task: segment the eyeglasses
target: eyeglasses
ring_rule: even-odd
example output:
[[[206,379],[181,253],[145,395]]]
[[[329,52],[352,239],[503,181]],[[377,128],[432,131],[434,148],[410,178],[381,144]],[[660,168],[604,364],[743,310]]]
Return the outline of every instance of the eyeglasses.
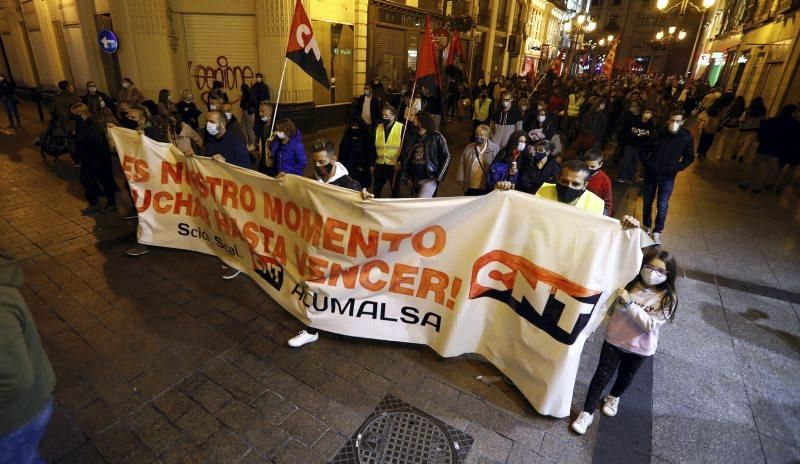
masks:
[[[669,272],[665,269],[658,268],[653,266],[649,264],[645,264],[643,267],[651,271],[655,274],[661,276],[667,276]]]

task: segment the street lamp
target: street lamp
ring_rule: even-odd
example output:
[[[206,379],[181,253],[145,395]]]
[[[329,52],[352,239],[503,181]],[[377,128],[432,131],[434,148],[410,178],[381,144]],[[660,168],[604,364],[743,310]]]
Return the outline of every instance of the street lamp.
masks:
[[[564,32],[570,34],[570,49],[567,61],[567,68],[571,73],[575,55],[576,47],[577,43],[583,43],[583,37],[585,33],[594,31],[597,27],[595,19],[583,13],[579,13],[572,18],[571,20],[564,23],[563,28]]]
[[[670,0],[658,0],[656,6],[663,13],[667,13],[679,7],[679,15],[684,16],[689,5],[696,11],[702,13],[700,24],[700,28],[697,33],[692,50],[686,72],[687,76],[690,73],[692,62],[694,58],[702,31],[705,26],[705,20],[707,12],[716,2],[716,0],[694,0],[700,3],[695,5],[694,1],[688,0],[678,0],[674,5],[669,6]],[[687,33],[681,29],[677,37],[678,40],[683,40]]]

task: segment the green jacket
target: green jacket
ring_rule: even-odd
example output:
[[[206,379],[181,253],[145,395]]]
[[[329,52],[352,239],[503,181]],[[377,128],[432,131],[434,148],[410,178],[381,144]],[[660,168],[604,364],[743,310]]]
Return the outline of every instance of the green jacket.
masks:
[[[44,408],[54,389],[55,383],[55,374],[40,342],[34,320],[17,287],[23,284],[23,274],[17,262],[9,255],[0,252],[0,437],[27,423]]]

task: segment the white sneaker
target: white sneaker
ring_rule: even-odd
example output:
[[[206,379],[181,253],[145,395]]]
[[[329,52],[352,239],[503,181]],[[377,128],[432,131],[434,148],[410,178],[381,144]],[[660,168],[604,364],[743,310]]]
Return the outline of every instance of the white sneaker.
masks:
[[[604,404],[602,408],[602,413],[607,416],[612,417],[616,415],[617,413],[619,402],[619,398],[610,395],[603,399]]]
[[[657,232],[654,232],[652,236],[653,239],[656,245],[661,245],[661,241],[660,239],[661,233]]]
[[[226,280],[230,280],[235,278],[242,272],[233,268],[229,268],[223,273],[222,278]]]
[[[127,255],[137,257],[135,256],[140,256],[149,252],[149,248],[148,246],[143,244],[139,244],[127,250],[126,253]]]
[[[304,345],[310,343],[317,341],[319,337],[319,333],[311,334],[305,330],[301,330],[298,335],[292,338],[288,342],[289,346],[294,347],[299,347]]]
[[[571,425],[572,430],[581,435],[585,434],[588,427],[592,424],[593,420],[593,414],[590,414],[584,411],[582,411],[576,419]]]

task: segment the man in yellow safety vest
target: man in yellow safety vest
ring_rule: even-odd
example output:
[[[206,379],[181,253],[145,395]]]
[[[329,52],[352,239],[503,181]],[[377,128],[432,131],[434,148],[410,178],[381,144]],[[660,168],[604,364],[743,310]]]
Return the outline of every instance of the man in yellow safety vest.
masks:
[[[475,130],[481,125],[489,125],[492,106],[492,99],[487,97],[487,92],[486,88],[481,88],[478,97],[474,100],[473,107],[473,122],[472,133],[470,141],[475,142]]]
[[[375,133],[376,160],[371,169],[374,180],[373,194],[380,199],[383,187],[388,182],[390,186],[392,198],[397,198],[399,194],[399,187],[400,183],[397,178],[400,171],[400,164],[399,159],[402,142],[403,124],[396,121],[396,110],[387,104],[382,111],[381,122],[377,127]]]

